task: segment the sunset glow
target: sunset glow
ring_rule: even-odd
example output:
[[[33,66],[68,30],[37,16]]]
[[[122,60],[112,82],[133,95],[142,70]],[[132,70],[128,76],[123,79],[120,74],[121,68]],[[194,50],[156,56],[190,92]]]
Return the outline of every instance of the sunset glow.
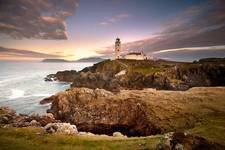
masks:
[[[120,37],[125,51],[141,50],[146,52],[148,55],[152,55],[158,51],[170,49],[174,49],[194,47],[221,46],[225,45],[224,33],[225,21],[224,1],[220,0],[214,2],[202,0],[178,1],[156,1],[152,0],[148,1],[144,0],[139,1],[131,0],[106,0],[81,0],[83,1],[74,0],[72,1],[61,1],[57,4],[36,2],[30,4],[15,2],[15,9],[14,10],[2,9],[0,13],[5,14],[0,21],[0,47],[14,49],[32,51],[52,55],[48,58],[61,58],[69,60],[75,60],[86,57],[98,56],[105,57],[111,57],[113,50],[113,45],[116,37]],[[21,54],[21,56],[4,52],[0,50],[0,58],[3,60],[40,60],[44,57],[34,57]],[[23,13],[16,13],[12,18],[9,11],[20,12],[26,11]],[[23,19],[24,26],[22,23],[18,23],[17,18]],[[41,8],[36,11],[40,14],[35,14],[34,9]],[[6,2],[5,6],[9,7],[14,4],[7,4]],[[207,52],[202,51],[205,56]],[[50,6],[52,9],[45,9]],[[216,18],[211,16],[216,14]]]

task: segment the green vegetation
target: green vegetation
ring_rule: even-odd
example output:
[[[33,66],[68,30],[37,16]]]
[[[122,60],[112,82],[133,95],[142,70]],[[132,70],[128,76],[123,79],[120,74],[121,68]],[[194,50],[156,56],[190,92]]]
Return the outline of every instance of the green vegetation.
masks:
[[[73,136],[58,134],[45,134],[41,128],[28,127],[30,128],[0,128],[0,150],[31,150],[29,149],[36,150],[70,150],[74,149],[83,150],[94,149],[101,150],[105,149],[120,150],[132,149],[139,150],[148,150],[155,149],[158,144],[160,143],[162,136],[158,135],[149,137],[131,138],[115,137],[93,136]],[[225,134],[225,119],[224,115],[213,116],[209,117],[207,116],[197,125],[193,128],[185,131],[187,133],[203,137],[211,141],[225,145],[225,140],[224,142],[225,137],[224,132]]]
[[[93,136],[95,137],[87,136],[72,136],[57,134],[45,134],[42,129],[38,128],[8,128],[6,129],[0,128],[0,149],[5,150],[41,150],[62,150],[79,149],[103,149],[113,149],[117,150],[120,149],[124,150],[129,149],[155,149],[156,145],[160,142],[161,137],[159,136],[147,137],[135,138],[131,138],[125,139],[127,138],[113,137],[109,137]]]
[[[145,74],[150,74],[163,71],[164,70],[160,68],[148,67],[138,66],[140,67],[136,67],[130,68],[130,70],[128,71],[141,73],[147,75]]]
[[[0,115],[1,115],[5,113],[1,108],[0,111]]]
[[[217,114],[213,116],[207,116],[197,125],[194,128],[187,130],[187,134],[188,133],[199,136],[206,138],[208,140],[225,145],[225,126],[225,116],[223,115]]]

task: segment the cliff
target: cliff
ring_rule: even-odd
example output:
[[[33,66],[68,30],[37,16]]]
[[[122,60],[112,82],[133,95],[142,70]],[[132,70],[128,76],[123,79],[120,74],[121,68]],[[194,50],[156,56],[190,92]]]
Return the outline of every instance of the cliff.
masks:
[[[211,86],[221,86],[225,85],[225,59],[204,59],[197,62],[189,63],[175,62],[160,60],[153,61],[151,60],[122,60],[107,60],[86,68],[78,72],[72,71],[62,71],[47,76],[45,80],[57,80],[61,81],[72,82],[71,87],[85,87],[94,89],[97,88],[101,88],[112,91],[117,92],[123,89],[135,89],[152,88],[168,90],[186,90],[192,87]]]

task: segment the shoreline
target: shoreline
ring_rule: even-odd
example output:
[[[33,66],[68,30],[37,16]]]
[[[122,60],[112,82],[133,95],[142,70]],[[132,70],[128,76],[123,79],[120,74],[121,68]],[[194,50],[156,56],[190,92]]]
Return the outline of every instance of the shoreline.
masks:
[[[58,132],[64,136],[69,133],[79,138],[81,136],[95,138],[102,137],[105,141],[109,135],[110,138],[119,137],[126,141],[135,137],[135,140],[157,140],[151,146],[155,148],[159,146],[164,148],[170,146],[172,141],[178,138],[179,142],[174,145],[183,146],[192,146],[202,144],[210,147],[223,148],[225,144],[223,140],[224,136],[220,135],[225,129],[222,125],[225,119],[225,94],[225,83],[222,77],[225,69],[225,60],[217,60],[213,65],[207,61],[191,63],[184,63],[161,61],[108,60],[93,65],[85,68],[79,71],[67,70],[48,75],[44,80],[48,82],[55,81],[70,82],[72,86],[64,91],[60,91],[52,96],[46,98],[39,102],[45,105],[52,104],[46,115],[39,116],[38,114],[28,115],[21,115],[9,110],[12,113],[5,114],[0,111],[0,125],[5,129],[24,128],[25,132],[31,127],[37,127],[43,134],[48,136],[57,137]],[[218,133],[219,135],[208,132],[208,128]],[[184,143],[190,140],[195,141],[195,143]],[[210,124],[215,121],[219,124]],[[168,145],[168,138],[171,140]],[[4,133],[0,127],[0,132]],[[216,76],[220,77],[214,78]]]
[[[47,124],[52,124],[56,119],[51,120],[55,115],[50,114],[46,117],[42,116],[38,117],[34,115],[32,116],[20,116],[20,115],[15,118],[11,117],[11,119],[15,121],[15,120],[19,119],[18,122],[13,122],[21,127],[11,126],[11,123],[7,123],[0,128],[1,135],[6,135],[11,134],[11,136],[15,134],[20,134],[26,136],[32,136],[34,138],[41,136],[45,139],[47,137],[51,137],[50,139],[56,139],[62,136],[64,138],[60,140],[70,138],[74,142],[79,138],[81,143],[81,141],[88,141],[93,140],[100,143],[92,143],[97,146],[101,146],[101,142],[110,141],[110,142],[120,140],[122,147],[126,147],[126,143],[135,142],[139,143],[140,141],[144,140],[146,144],[142,145],[142,144],[137,147],[152,147],[154,150],[158,147],[166,147],[171,145],[166,141],[175,139],[179,138],[181,144],[186,145],[195,146],[202,143],[203,145],[216,148],[217,149],[223,149],[225,145],[223,139],[225,138],[221,135],[213,134],[209,131],[213,130],[214,132],[221,133],[225,130],[224,126],[223,126],[225,118],[225,112],[223,112],[225,105],[223,100],[218,98],[222,95],[224,96],[225,87],[195,87],[185,91],[173,91],[149,89],[139,90],[124,90],[120,93],[114,94],[110,96],[105,94],[100,90],[99,92],[104,95],[112,101],[121,101],[117,98],[123,99],[125,97],[130,97],[126,94],[130,94],[130,96],[143,99],[140,93],[144,94],[149,93],[145,97],[150,99],[145,102],[151,102],[147,105],[152,105],[153,107],[146,108],[146,112],[150,110],[162,117],[163,113],[165,117],[171,116],[171,120],[175,114],[180,113],[182,114],[180,109],[176,110],[173,106],[174,104],[169,105],[169,101],[176,103],[176,108],[181,108],[176,99],[182,100],[181,95],[185,93],[183,101],[185,106],[191,114],[189,114],[185,111],[182,117],[183,119],[184,114],[193,116],[195,114],[201,114],[201,117],[195,121],[197,121],[194,126],[189,127],[181,129],[176,128],[159,133],[155,135],[128,137],[122,134],[117,134],[109,136],[107,135],[94,134],[90,132],[79,131],[79,125],[77,126],[78,134],[68,134],[67,130],[61,131],[58,134],[56,129],[54,134],[45,130]],[[2,125],[3,112],[0,108],[0,124]],[[62,94],[66,92],[71,92],[67,90],[63,92],[59,92],[56,96],[58,95],[65,100],[65,97],[63,98]],[[80,93],[84,100],[80,99],[79,101],[85,100],[85,103],[88,107],[88,104],[86,99],[87,97]],[[133,110],[128,107],[128,115],[134,116],[132,114]],[[196,142],[194,143],[184,143],[188,139]],[[164,109],[172,107],[168,111],[170,114],[162,112],[166,110]],[[201,104],[199,108],[193,108],[197,103]],[[116,100],[112,100],[111,96],[117,95]],[[89,99],[88,101],[97,102],[99,107],[99,101]],[[24,140],[21,136],[15,140]],[[163,119],[156,121],[156,123],[163,122]],[[192,107],[186,107],[190,103],[192,103]],[[163,97],[159,102],[157,97]],[[58,124],[65,122],[59,120]],[[187,99],[187,94],[192,97]],[[83,106],[82,105],[77,105],[78,108]],[[100,94],[97,99],[101,99]],[[207,107],[208,112],[204,112]],[[24,122],[22,124],[20,120],[24,120]],[[174,93],[178,93],[176,95],[172,96]],[[44,123],[43,126],[38,123]],[[204,97],[205,93],[209,94]],[[115,105],[110,103],[110,107],[111,106]],[[9,119],[10,115],[6,114]],[[208,100],[204,99],[208,96]],[[127,109],[123,105],[122,108]],[[207,128],[204,127],[207,123]],[[107,146],[114,145],[113,143]],[[106,102],[109,100],[102,100]],[[54,144],[51,142],[47,144]],[[74,88],[78,90],[80,88]],[[215,112],[211,112],[212,109]],[[217,124],[213,123],[217,121]],[[214,115],[216,112],[217,116]],[[190,122],[189,118],[187,121]],[[160,94],[165,94],[164,96]],[[2,137],[0,135],[0,140]],[[36,141],[31,141],[34,143]],[[173,114],[172,112],[176,112]],[[151,100],[156,99],[153,101]],[[157,105],[162,104],[164,105]],[[183,122],[184,120],[180,121]]]

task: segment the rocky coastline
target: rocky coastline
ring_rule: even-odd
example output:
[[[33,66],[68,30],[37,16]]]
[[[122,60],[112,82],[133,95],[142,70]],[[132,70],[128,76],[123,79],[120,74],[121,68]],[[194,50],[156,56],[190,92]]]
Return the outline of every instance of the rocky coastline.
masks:
[[[74,136],[100,136],[105,138],[118,137],[124,140],[136,137],[145,137],[150,140],[154,140],[158,139],[153,149],[199,149],[203,148],[214,149],[225,149],[224,136],[220,134],[225,130],[223,125],[225,122],[225,86],[225,59],[203,59],[192,63],[173,62],[162,60],[146,60],[142,61],[128,60],[106,60],[84,69],[80,71],[60,71],[55,74],[51,74],[46,77],[44,81],[62,81],[71,83],[71,88],[51,96],[39,102],[43,105],[51,102],[51,108],[47,110],[47,114],[42,116],[35,114],[29,116],[18,114],[14,111],[8,108],[0,108],[0,128],[25,128],[35,127],[44,131],[44,134],[68,134]],[[214,130],[220,135],[208,133],[208,129]],[[217,124],[211,124],[211,122],[217,122]]]
[[[186,90],[192,87],[213,86],[225,86],[225,59],[202,59],[198,61],[191,63],[175,62],[162,60],[140,60],[142,61],[120,59],[122,60],[107,60],[96,64],[90,67],[85,68],[78,72],[73,70],[69,71],[60,71],[55,74],[48,75],[45,79],[47,81],[55,81],[53,80],[68,82],[72,82],[71,87],[84,87],[94,89],[98,88],[101,89],[105,89],[113,92],[117,92],[124,89],[136,89],[140,90],[146,88],[153,88],[161,90]]]
[[[116,94],[102,89],[74,88],[68,90],[64,92],[61,92],[47,99],[49,103],[51,99],[52,104],[48,112],[53,114],[55,118],[64,122],[69,122],[76,125],[79,131],[86,131],[98,134],[106,134],[111,135],[115,132],[118,131],[128,136],[146,136],[170,132],[176,130],[182,130],[193,128],[199,123],[207,117],[212,116],[216,113],[219,115],[225,115],[225,102],[224,98],[225,88],[221,87],[209,88],[192,88],[186,91],[160,91],[152,89],[136,90],[123,90]]]
[[[43,100],[41,103],[45,103],[52,102],[51,108],[47,111],[53,114],[56,118],[64,122],[69,122],[76,125],[78,130],[100,134],[104,134],[113,135],[113,133],[118,131],[125,135],[130,137],[135,136],[146,136],[160,134],[165,134],[174,131],[183,131],[194,128],[204,120],[216,114],[224,116],[225,100],[223,99],[225,91],[223,87],[220,88],[212,86],[225,86],[225,59],[204,59],[191,63],[173,62],[162,60],[146,60],[142,61],[126,60],[120,60],[107,60],[86,68],[80,71],[62,71],[47,76],[44,80],[49,81],[55,80],[67,82],[71,82],[71,88],[64,92],[59,93]],[[218,103],[221,107],[216,106]]]
[[[124,135],[119,132],[115,132],[110,136],[103,134],[95,134],[88,132],[79,131],[75,125],[68,123],[63,123],[60,121],[55,119],[52,114],[48,113],[49,114],[43,116],[33,115],[29,116],[25,115],[16,114],[15,111],[6,107],[0,107],[0,139],[4,139],[6,135],[9,136],[8,134],[12,132],[16,135],[16,140],[25,138],[28,143],[28,140],[30,144],[27,143],[26,145],[32,145],[32,141],[35,144],[36,141],[33,141],[32,138],[37,137],[41,142],[46,144],[46,138],[50,133],[52,140],[58,140],[58,142],[63,142],[67,142],[62,139],[59,141],[59,137],[68,138],[72,139],[74,143],[77,137],[81,138],[84,137],[84,142],[90,140],[90,138],[98,139],[103,142],[102,139],[111,141],[118,140],[123,143],[124,142],[126,143],[130,141],[138,141],[146,139],[153,142],[150,146],[139,144],[137,149],[142,149],[143,147],[147,148],[151,147],[151,149],[164,150],[179,150],[186,149],[195,150],[204,149],[215,150],[213,149],[219,150],[223,150],[225,147],[223,144],[203,138],[203,137],[188,133],[179,131],[173,132],[169,132],[160,134],[153,136],[148,136],[136,138],[131,137],[129,138],[125,135]],[[1,141],[2,148],[11,146],[5,146],[5,144],[9,142],[8,139],[3,146]],[[52,144],[51,142],[47,144]]]

